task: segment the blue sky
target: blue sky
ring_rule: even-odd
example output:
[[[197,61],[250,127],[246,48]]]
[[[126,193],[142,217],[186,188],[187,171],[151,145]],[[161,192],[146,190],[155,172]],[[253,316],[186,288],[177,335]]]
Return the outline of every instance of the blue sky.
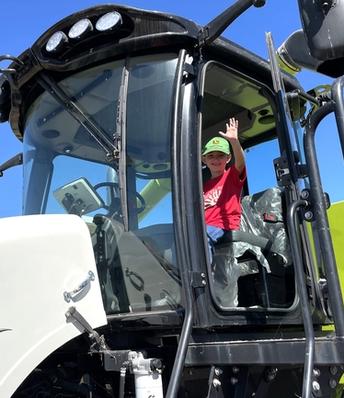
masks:
[[[31,45],[40,35],[52,25],[64,17],[72,13],[101,3],[87,0],[72,1],[68,0],[50,1],[33,0],[29,1],[23,0],[12,1],[8,0],[1,0],[0,54],[7,54],[18,55]],[[272,31],[276,47],[280,45],[289,34],[301,27],[297,4],[297,0],[267,0],[265,7],[257,9],[253,7],[224,32],[224,36],[237,43],[266,58],[265,31]],[[116,4],[124,4],[140,8],[168,12],[185,17],[203,25],[215,17],[231,4],[230,0],[218,0],[214,2],[201,2],[193,0],[186,1],[138,0],[129,0],[125,2],[116,1]],[[322,130],[319,134],[318,144],[321,149],[319,155],[324,174],[328,180],[328,189],[326,184],[326,189],[330,192],[333,201],[343,200],[344,196],[344,189],[336,180],[343,169],[343,160],[340,152],[333,121],[324,122]],[[12,216],[21,214],[21,168],[17,167],[6,172],[0,180],[0,216]],[[0,124],[0,164],[21,150],[21,143],[17,140],[12,132],[8,123]],[[298,77],[306,91],[316,85],[329,83],[331,80],[321,75],[310,72],[302,72]]]

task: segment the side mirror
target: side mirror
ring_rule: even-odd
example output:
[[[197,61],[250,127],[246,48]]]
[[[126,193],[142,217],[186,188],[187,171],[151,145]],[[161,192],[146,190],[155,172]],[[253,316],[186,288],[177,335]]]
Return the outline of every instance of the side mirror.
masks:
[[[277,51],[282,68],[290,73],[294,74],[298,72],[303,68],[313,70],[317,70],[320,61],[316,59],[310,54],[310,50],[306,41],[306,38],[302,29],[300,29],[292,33],[280,46]]]
[[[277,51],[281,68],[285,71],[291,74],[295,74],[304,68],[321,73],[330,77],[337,78],[343,74],[344,66],[344,57],[322,60],[314,57],[307,42],[307,38],[305,32],[301,29],[292,33],[282,44]],[[344,43],[344,35],[343,37],[343,45]]]
[[[317,59],[322,61],[344,57],[344,38],[343,31],[344,9],[344,2],[336,0],[298,0],[299,9],[304,33],[312,56]]]

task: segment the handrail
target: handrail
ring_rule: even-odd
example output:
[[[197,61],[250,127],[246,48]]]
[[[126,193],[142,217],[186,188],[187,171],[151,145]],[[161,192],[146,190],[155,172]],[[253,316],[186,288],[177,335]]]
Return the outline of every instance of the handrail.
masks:
[[[322,188],[319,168],[316,155],[315,144],[315,135],[316,129],[320,122],[329,114],[335,110],[335,103],[331,101],[315,111],[307,121],[306,132],[304,138],[304,148],[306,160],[308,167],[310,186],[311,200],[311,204],[315,222],[315,226],[319,239],[319,244],[322,258],[324,262],[324,268],[328,284],[328,295],[331,308],[337,337],[344,338],[344,316],[343,301],[333,246],[330,233],[323,190]]]
[[[299,236],[297,232],[296,217],[296,210],[301,207],[308,207],[308,202],[304,200],[299,200],[292,203],[292,204],[288,210],[287,217],[288,222],[290,243],[292,250],[292,254],[294,266],[296,273],[296,281],[301,305],[301,309],[304,325],[306,342],[305,357],[305,363],[303,377],[302,398],[311,398],[312,390],[312,375],[314,359],[314,349],[315,345],[314,340],[314,333],[310,307],[304,274],[303,262],[300,250]]]
[[[331,93],[333,99],[335,103],[335,110],[334,108],[335,113],[336,121],[338,129],[342,152],[344,157],[344,104],[343,93],[344,79],[344,75],[335,80],[332,86]]]

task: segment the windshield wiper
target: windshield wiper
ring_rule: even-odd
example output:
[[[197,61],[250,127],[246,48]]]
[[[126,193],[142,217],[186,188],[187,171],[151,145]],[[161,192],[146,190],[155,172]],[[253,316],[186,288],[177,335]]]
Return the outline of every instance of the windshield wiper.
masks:
[[[126,117],[126,101],[127,95],[129,74],[128,72],[127,65],[125,65],[122,70],[122,74],[121,81],[119,99],[116,111],[116,127],[113,135],[117,150],[114,154],[118,156],[118,173],[120,193],[121,204],[124,228],[125,228],[126,232],[129,228],[128,200],[127,189],[127,172],[126,149],[126,127],[125,123]]]
[[[73,99],[69,97],[59,85],[49,76],[43,73],[41,73],[38,78],[38,82],[68,113],[85,128],[87,132],[97,143],[104,151],[109,162],[112,162],[117,160],[118,149],[104,131],[82,111]]]

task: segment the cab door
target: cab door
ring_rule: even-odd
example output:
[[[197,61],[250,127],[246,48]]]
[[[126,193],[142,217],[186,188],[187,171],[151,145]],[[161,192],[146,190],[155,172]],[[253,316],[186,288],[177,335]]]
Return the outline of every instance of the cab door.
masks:
[[[238,122],[238,137],[245,154],[247,178],[241,194],[241,221],[239,230],[228,234],[214,245],[214,258],[212,264],[207,264],[208,283],[211,300],[219,313],[225,314],[229,323],[233,321],[233,314],[255,312],[259,318],[264,312],[277,313],[284,319],[291,318],[298,323],[296,312],[297,302],[292,254],[290,248],[286,224],[286,206],[295,196],[295,181],[290,171],[289,160],[285,155],[290,152],[276,104],[274,93],[267,84],[259,80],[258,76],[248,76],[219,62],[210,61],[204,65],[202,87],[203,99],[201,133],[201,149],[210,138],[219,136],[219,131],[225,131],[229,118],[234,117]],[[276,160],[286,157],[284,169],[283,184],[275,170]],[[202,178],[205,182],[209,177],[209,170],[202,165]],[[235,167],[231,161],[227,167]]]

